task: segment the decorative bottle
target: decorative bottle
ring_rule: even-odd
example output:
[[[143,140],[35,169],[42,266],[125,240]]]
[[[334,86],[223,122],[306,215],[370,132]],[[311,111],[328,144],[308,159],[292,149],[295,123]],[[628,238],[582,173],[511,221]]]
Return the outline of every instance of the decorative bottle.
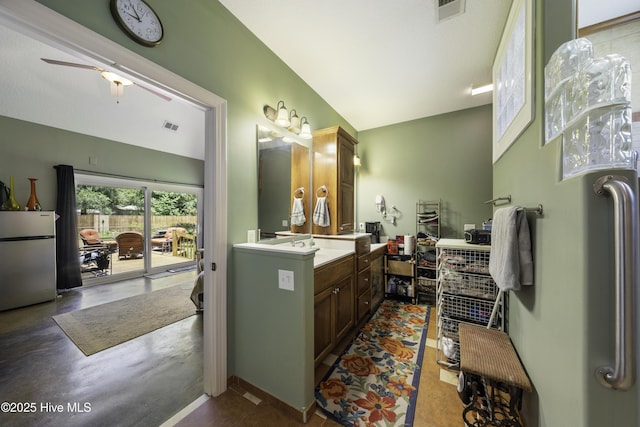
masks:
[[[2,207],[3,210],[12,211],[16,211],[20,210],[20,206],[16,200],[15,198],[14,187],[14,177],[10,175],[9,188],[10,191],[8,200],[6,200]]]
[[[27,210],[32,211],[39,211],[41,210],[41,206],[38,200],[36,193],[36,186],[35,184],[37,180],[36,178],[28,178],[30,182],[31,190],[31,192],[28,200],[26,206]]]

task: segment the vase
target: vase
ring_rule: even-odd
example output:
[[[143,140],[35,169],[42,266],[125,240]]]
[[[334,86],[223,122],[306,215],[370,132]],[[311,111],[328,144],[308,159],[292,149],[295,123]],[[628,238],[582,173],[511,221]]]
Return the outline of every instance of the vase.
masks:
[[[8,200],[6,200],[2,207],[3,210],[12,211],[16,211],[20,210],[20,206],[16,200],[15,198],[14,187],[14,177],[10,175],[9,188],[9,196]]]
[[[41,206],[38,200],[36,193],[36,187],[35,182],[36,184],[37,179],[33,178],[28,178],[30,182],[31,190],[31,192],[29,198],[27,202],[26,207],[28,211],[39,211],[41,210]]]

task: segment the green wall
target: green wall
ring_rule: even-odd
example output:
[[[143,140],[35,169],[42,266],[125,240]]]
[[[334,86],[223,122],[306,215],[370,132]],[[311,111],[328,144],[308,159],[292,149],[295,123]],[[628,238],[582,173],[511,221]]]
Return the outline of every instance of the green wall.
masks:
[[[612,361],[605,353],[612,349],[613,317],[610,312],[611,291],[603,291],[613,279],[602,277],[604,272],[611,271],[612,261],[605,246],[610,236],[603,235],[603,229],[613,223],[606,200],[598,203],[592,189],[594,178],[585,176],[561,182],[561,137],[544,146],[544,66],[553,52],[563,43],[574,38],[575,12],[573,0],[538,0],[536,4],[535,101],[535,120],[493,166],[493,192],[495,196],[511,194],[515,205],[526,206],[544,205],[544,216],[530,215],[534,265],[534,285],[509,294],[509,333],[535,388],[534,393],[526,395],[523,409],[528,426],[638,426],[637,402],[639,393],[636,385],[630,392],[609,390],[599,385],[594,374],[597,367]]]
[[[443,203],[441,232],[444,237],[462,238],[464,224],[473,223],[480,229],[483,221],[491,218],[492,211],[491,206],[483,203],[492,198],[491,146],[492,142],[492,105],[479,107],[360,132],[358,136],[359,143],[357,149],[362,165],[357,172],[357,222],[381,221],[384,235],[392,236],[416,233],[416,201],[421,200],[434,200],[441,199]],[[375,197],[379,194],[384,196],[388,212],[393,204],[402,214],[395,225],[383,219],[376,211]]]

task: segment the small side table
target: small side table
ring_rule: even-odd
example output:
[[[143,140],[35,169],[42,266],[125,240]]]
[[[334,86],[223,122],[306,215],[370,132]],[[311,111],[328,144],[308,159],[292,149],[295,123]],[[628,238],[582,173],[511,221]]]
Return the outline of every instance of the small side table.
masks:
[[[468,375],[467,382],[471,389],[470,401],[465,407],[462,415],[466,426],[478,427],[483,426],[522,426],[519,414],[522,404],[523,391],[532,391],[532,385],[507,334],[501,331],[463,323],[459,323],[460,356],[460,369],[463,373]]]

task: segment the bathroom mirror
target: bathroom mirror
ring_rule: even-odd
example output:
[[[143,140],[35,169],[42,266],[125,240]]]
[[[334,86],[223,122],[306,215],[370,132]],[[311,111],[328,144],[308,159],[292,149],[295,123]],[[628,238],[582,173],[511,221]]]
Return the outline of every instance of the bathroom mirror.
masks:
[[[258,165],[258,225],[261,239],[274,238],[277,232],[288,231],[307,234],[311,232],[312,217],[311,204],[312,197],[311,174],[310,141],[305,141],[290,133],[271,124],[266,123],[257,125],[256,130]],[[292,211],[294,220],[292,225]],[[294,198],[300,199],[294,202]]]

